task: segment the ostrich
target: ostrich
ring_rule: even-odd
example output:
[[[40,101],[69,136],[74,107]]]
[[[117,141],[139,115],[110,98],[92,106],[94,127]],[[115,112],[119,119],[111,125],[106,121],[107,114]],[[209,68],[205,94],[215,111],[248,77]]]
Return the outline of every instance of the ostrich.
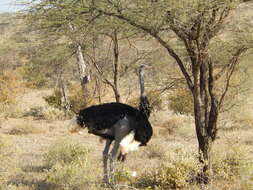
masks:
[[[113,164],[117,157],[118,150],[121,150],[117,160],[124,161],[128,152],[138,150],[138,146],[145,146],[150,139],[153,133],[152,127],[148,119],[150,115],[150,107],[148,99],[146,96],[144,86],[144,68],[148,66],[142,64],[139,68],[140,96],[139,110],[126,104],[118,103],[107,103],[93,106],[80,110],[76,117],[75,122],[78,126],[83,128],[87,127],[89,133],[99,136],[106,140],[105,146],[103,152],[104,181],[108,183],[114,168]],[[114,145],[109,155],[110,146],[114,140]],[[109,168],[108,165],[108,160],[109,162]]]

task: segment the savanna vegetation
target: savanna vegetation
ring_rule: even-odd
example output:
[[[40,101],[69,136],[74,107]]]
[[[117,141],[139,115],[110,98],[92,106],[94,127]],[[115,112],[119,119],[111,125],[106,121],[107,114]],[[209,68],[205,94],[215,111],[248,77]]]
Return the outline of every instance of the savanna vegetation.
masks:
[[[114,189],[194,189],[253,190],[253,142],[252,77],[253,23],[253,2],[234,0],[184,0],[180,1],[150,0],[123,1],[119,0],[48,0],[38,1],[27,2],[26,9],[18,13],[1,13],[0,20],[0,179],[0,190],[53,190]],[[154,129],[154,136],[147,146],[129,155],[126,162],[118,165],[113,177],[113,186],[105,186],[102,182],[102,162],[101,157],[103,145],[99,143],[97,138],[84,131],[69,133],[67,126],[75,112],[90,105],[115,101],[138,106],[139,97],[137,69],[140,64],[152,66],[145,73],[146,91],[152,107],[151,122]]]

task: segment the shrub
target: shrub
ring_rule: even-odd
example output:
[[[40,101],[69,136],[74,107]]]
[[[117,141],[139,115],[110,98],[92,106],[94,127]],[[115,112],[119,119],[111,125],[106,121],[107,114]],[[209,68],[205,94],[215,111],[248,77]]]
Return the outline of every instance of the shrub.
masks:
[[[8,104],[10,105],[2,104],[0,102],[0,117],[9,118],[19,118],[23,116],[23,113],[19,106],[17,106],[14,104]]]
[[[113,174],[113,182],[114,184],[122,182],[130,182],[133,177],[131,174],[132,173],[125,168],[121,166],[122,167],[117,167],[115,172]]]
[[[67,164],[63,164],[59,163],[55,164],[47,173],[47,177],[46,178],[47,182],[54,184],[55,184],[60,187],[58,188],[61,190],[70,190],[79,189],[83,186],[88,182],[89,178],[88,172],[85,172],[85,168],[81,165],[78,164],[74,162]]]
[[[79,144],[72,143],[65,140],[61,140],[53,145],[49,150],[49,151],[44,157],[46,162],[46,166],[49,168],[46,174],[46,178],[47,182],[57,185],[61,190],[85,189],[84,187],[90,179],[90,173],[95,172],[89,170],[87,162],[88,162],[88,156],[89,150]]]
[[[180,143],[174,143],[169,146],[169,151],[167,151],[163,159],[159,159],[158,165],[152,167],[145,171],[142,175],[138,176],[136,184],[137,188],[150,189],[178,189],[183,188],[188,189],[189,186],[196,182],[196,177],[201,168],[201,166],[198,161],[197,157],[198,155],[194,152],[196,151],[194,147],[190,146],[185,147],[185,145]]]
[[[11,71],[4,71],[4,72],[0,74],[0,100],[1,104],[3,104],[7,105],[15,102],[15,98],[21,93],[23,92],[24,84],[23,86],[23,81],[22,77],[17,73],[19,72]]]
[[[198,169],[199,168],[195,164],[191,162],[182,161],[176,161],[176,162],[168,164],[166,163],[162,163],[159,167],[154,169],[154,170],[147,172],[140,177],[138,181],[139,185],[140,186],[146,188],[144,187],[148,187],[151,189],[158,187],[162,189],[167,189],[174,188],[174,189],[186,187],[189,185],[193,177],[197,175]]]
[[[72,162],[75,163],[86,164],[89,151],[90,150],[84,147],[79,144],[77,144],[69,142],[65,142],[65,140],[62,140],[58,142],[51,146],[49,152],[44,156],[46,163],[46,164],[48,167],[52,167],[57,164],[71,164]]]
[[[161,95],[159,91],[150,91],[148,92],[147,93],[147,97],[148,99],[152,110],[161,110],[163,104]],[[128,103],[130,105],[137,108],[139,107],[140,100],[139,96],[137,97],[135,97],[129,100]]]
[[[182,127],[182,120],[181,120],[177,117],[170,117],[169,120],[165,121],[161,126],[162,128],[166,129],[166,132],[168,132],[164,135],[170,135],[174,133],[175,133],[176,130],[180,127]]]
[[[190,183],[188,183],[192,176],[192,174],[191,172],[195,173],[194,171],[195,169],[193,164],[191,163],[178,162],[173,165],[164,165],[160,166],[155,174],[155,180],[159,187],[160,186],[166,188],[166,187],[175,188],[180,188],[185,187]]]
[[[152,144],[148,145],[146,149],[144,151],[146,155],[149,159],[156,158],[161,159],[165,158],[166,154],[166,151],[160,146],[162,145],[156,144]]]
[[[23,115],[25,117],[31,116],[37,119],[44,119],[44,117],[42,113],[43,108],[41,107],[32,107],[34,108],[30,108],[30,110],[25,112]]]
[[[176,90],[174,94],[169,96],[169,109],[173,110],[175,113],[186,114],[193,114],[193,102],[192,97],[188,89],[181,88],[181,89]]]
[[[247,173],[253,169],[253,165],[248,162],[252,162],[250,161],[248,153],[250,152],[246,147],[240,146],[230,146],[228,149],[227,147],[225,152],[224,150],[221,152],[216,152],[214,156],[213,167],[213,172],[215,173],[215,177],[219,179],[230,179],[228,180],[234,179],[239,176],[247,175]]]
[[[93,104],[95,104],[96,100],[95,101],[94,97],[88,97],[84,98],[82,89],[80,85],[78,84],[71,84],[69,90],[69,94],[68,99],[71,106],[71,110],[75,111],[73,112],[78,112],[80,110]]]
[[[38,63],[37,65],[34,63],[31,62],[26,64],[21,68],[21,72],[23,77],[26,81],[26,86],[30,88],[41,88],[45,86],[47,82],[45,74],[45,72],[41,72],[41,70],[39,70],[43,68],[38,68]]]
[[[72,84],[69,86],[68,99],[70,106],[71,104],[70,108],[72,111],[77,112],[82,109],[86,107],[95,103],[95,99],[92,97],[87,97],[86,100],[83,96],[83,93],[80,85],[78,84]],[[44,100],[51,106],[60,110],[62,110],[64,109],[64,105],[63,98],[61,91],[59,89],[55,89],[52,95],[44,97]]]
[[[61,91],[57,89],[55,89],[52,95],[51,95],[44,97],[43,96],[44,100],[48,103],[48,105],[58,109],[62,109],[62,100],[61,102],[62,96]]]
[[[66,117],[66,113],[65,115],[64,111],[57,109],[53,107],[47,107],[49,108],[44,108],[42,111],[43,118],[47,120],[64,120]]]

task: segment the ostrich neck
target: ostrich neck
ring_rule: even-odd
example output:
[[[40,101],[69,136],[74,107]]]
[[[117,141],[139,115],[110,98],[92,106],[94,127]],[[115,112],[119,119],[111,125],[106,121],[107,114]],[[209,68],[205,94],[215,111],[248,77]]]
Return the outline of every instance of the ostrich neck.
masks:
[[[139,71],[139,75],[140,89],[140,93],[141,97],[145,97],[147,95],[145,95],[144,80],[144,72],[142,68],[140,68]]]

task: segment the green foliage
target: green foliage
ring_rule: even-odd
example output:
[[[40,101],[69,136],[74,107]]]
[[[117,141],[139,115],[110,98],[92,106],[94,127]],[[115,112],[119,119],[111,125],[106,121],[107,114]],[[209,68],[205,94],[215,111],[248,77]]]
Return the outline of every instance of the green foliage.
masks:
[[[190,90],[184,89],[177,89],[174,94],[169,96],[169,109],[173,110],[175,113],[186,114],[193,114],[193,103],[192,96],[189,91]]]
[[[72,111],[77,112],[82,109],[90,105],[94,104],[96,100],[92,97],[90,97],[84,98],[82,89],[80,85],[81,84],[72,84],[69,86],[68,93],[68,98],[67,96],[70,106],[71,104],[70,108]],[[51,106],[58,109],[62,110],[64,107],[64,102],[62,102],[63,99],[61,91],[57,89],[55,89],[52,95],[44,97],[44,100]]]
[[[218,152],[214,155],[213,166],[213,174],[214,172],[216,178],[219,179],[231,180],[235,179],[239,176],[243,175],[248,174],[252,171],[253,167],[253,165],[249,156],[249,151],[246,147],[242,146],[232,146],[224,152]]]
[[[186,187],[188,184],[188,182],[193,174],[190,173],[193,171],[194,171],[195,166],[190,163],[175,163],[175,165],[171,166],[167,166],[163,165],[159,167],[155,174],[155,183],[159,186],[166,188],[166,187],[175,188],[179,188]]]
[[[66,139],[58,142],[52,145],[48,152],[45,156],[46,165],[50,168],[47,172],[46,181],[53,184],[57,185],[58,188],[62,190],[70,190],[83,188],[81,187],[86,184],[90,177],[89,173],[88,164],[88,157],[89,149],[79,144],[66,141]]]
[[[22,74],[26,82],[27,87],[34,88],[41,88],[45,86],[47,81],[46,82],[45,73],[44,71],[43,73],[42,66],[38,64],[38,65],[35,64],[31,62],[26,64],[25,64],[22,69]]]
[[[128,182],[131,181],[132,176],[130,171],[123,167],[117,167],[117,168],[113,175],[113,182],[116,183]]]
[[[44,159],[45,157],[46,164],[48,167],[52,167],[58,164],[72,164],[72,163],[84,165],[88,162],[87,161],[88,157],[89,149],[88,149],[77,143],[67,142],[64,140],[62,140],[54,144],[50,147],[50,149],[46,155],[45,153]]]
[[[22,77],[20,75],[17,70],[11,71],[12,70],[7,70],[1,73],[0,74],[0,100],[1,104],[3,104],[7,105],[15,102],[15,98],[20,94],[23,92],[24,86]]]
[[[139,183],[140,183],[142,187],[148,187],[151,189],[158,187],[162,189],[169,189],[171,188],[176,189],[180,188],[187,187],[192,179],[197,173],[199,168],[194,163],[183,160],[179,161],[179,160],[169,164],[165,163],[163,163],[157,168],[151,171],[146,173],[142,176],[139,179]]]
[[[81,84],[71,84],[69,88],[69,94],[68,99],[71,106],[71,110],[75,110],[73,111],[77,112],[82,109],[90,105],[94,104],[95,100],[94,101],[93,97],[88,97],[84,98],[83,91],[80,85]]]
[[[55,88],[53,94],[45,97],[43,97],[46,102],[47,102],[49,106],[51,106],[55,108],[62,109],[62,95],[60,90],[56,89]]]
[[[160,110],[162,109],[163,101],[161,96],[158,91],[150,91],[148,92],[147,93],[147,97],[149,101],[151,109],[153,109],[150,111],[155,110]],[[128,102],[128,104],[133,106],[134,107],[138,108],[139,106],[140,99],[139,97],[135,97],[131,99]]]
[[[85,172],[85,166],[75,163],[64,164],[56,163],[47,173],[47,179],[46,177],[47,182],[54,184],[57,184],[59,190],[71,190],[83,188],[81,187],[88,182],[89,178],[89,176],[87,172]]]

